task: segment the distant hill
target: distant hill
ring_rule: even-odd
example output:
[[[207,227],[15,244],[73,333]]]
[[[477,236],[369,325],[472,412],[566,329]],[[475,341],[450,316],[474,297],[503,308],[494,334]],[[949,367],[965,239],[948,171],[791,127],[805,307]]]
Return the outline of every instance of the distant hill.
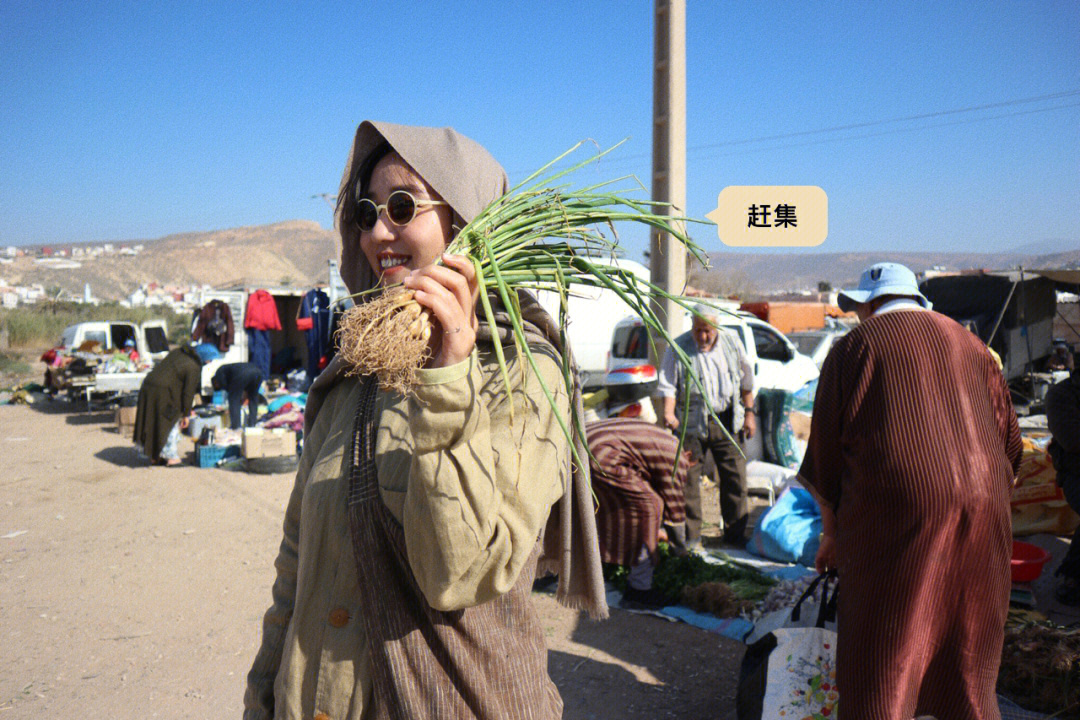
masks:
[[[716,292],[751,295],[816,289],[819,282],[828,282],[833,288],[854,286],[864,269],[875,262],[888,261],[902,263],[917,273],[939,266],[949,270],[975,269],[1002,270],[1018,268],[1042,269],[1080,266],[1080,248],[1051,254],[997,253],[857,252],[849,253],[757,253],[721,252],[709,254],[711,266],[710,271],[691,270],[690,283],[696,287]]]
[[[144,283],[225,286],[240,283],[259,285],[291,284],[308,285],[327,280],[327,261],[338,257],[338,234],[311,221],[295,220],[260,226],[243,227],[217,231],[170,235],[156,240],[117,242],[116,247],[143,244],[145,249],[136,256],[114,254],[85,260],[79,269],[46,268],[25,257],[0,267],[0,277],[12,284],[40,283],[47,288],[59,286],[79,296],[88,282],[95,296],[105,299],[122,299]],[[914,253],[910,252],[788,253],[720,252],[710,254],[712,269],[707,273],[691,272],[690,284],[703,289],[746,295],[814,289],[821,280],[835,287],[851,286],[865,267],[883,259],[903,263],[918,273],[939,265],[952,270],[973,268],[1000,269],[1080,266],[1080,247],[1060,252],[1063,243],[1054,241],[1048,249],[1053,253]]]
[[[29,258],[18,258],[14,264],[0,266],[0,275],[11,284],[39,283],[47,288],[57,286],[77,295],[83,294],[84,284],[89,283],[95,296],[104,299],[122,299],[144,283],[155,282],[161,285],[207,284],[219,287],[240,283],[263,285],[286,284],[309,285],[327,280],[327,261],[338,257],[337,233],[323,229],[316,222],[296,220],[261,226],[243,227],[218,231],[170,235],[157,240],[114,243],[117,247],[142,243],[145,250],[134,256],[117,254],[82,260],[82,267],[75,269],[53,269],[36,264]],[[103,244],[93,243],[83,247]]]

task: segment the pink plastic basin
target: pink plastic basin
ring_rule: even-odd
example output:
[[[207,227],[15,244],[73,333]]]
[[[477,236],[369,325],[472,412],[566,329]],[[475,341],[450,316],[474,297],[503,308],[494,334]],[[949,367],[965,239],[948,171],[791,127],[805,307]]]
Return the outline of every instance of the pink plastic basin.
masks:
[[[1044,566],[1051,556],[1047,551],[1035,545],[1020,541],[1013,541],[1013,546],[1011,564],[1011,572],[1012,582],[1017,583],[1032,582],[1040,576]]]

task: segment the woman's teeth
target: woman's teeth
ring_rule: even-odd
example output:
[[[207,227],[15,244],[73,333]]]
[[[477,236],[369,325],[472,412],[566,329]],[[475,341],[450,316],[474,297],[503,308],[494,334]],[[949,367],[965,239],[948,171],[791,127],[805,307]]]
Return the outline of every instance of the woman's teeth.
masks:
[[[380,266],[383,271],[400,265],[404,265],[408,260],[408,258],[382,258],[380,261]]]

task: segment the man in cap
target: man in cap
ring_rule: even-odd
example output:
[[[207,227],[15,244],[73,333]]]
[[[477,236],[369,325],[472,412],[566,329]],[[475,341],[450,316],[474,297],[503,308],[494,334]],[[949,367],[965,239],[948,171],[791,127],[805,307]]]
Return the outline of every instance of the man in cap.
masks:
[[[1080,354],[1075,357],[1069,356],[1073,368],[1069,377],[1051,387],[1047,393],[1045,402],[1048,427],[1052,435],[1049,452],[1056,471],[1057,483],[1062,489],[1068,503],[1075,511],[1080,512],[1080,365],[1074,361],[1080,359]],[[1068,552],[1056,570],[1056,575],[1061,578],[1055,590],[1055,595],[1061,603],[1072,606],[1080,606],[1080,527],[1073,536]]]
[[[723,542],[738,547],[745,547],[748,510],[745,457],[742,451],[744,439],[752,437],[755,432],[753,373],[739,339],[718,327],[720,310],[702,302],[696,306],[691,330],[676,338],[675,342],[691,360],[705,394],[687,377],[681,363],[677,363],[672,349],[668,348],[661,363],[657,391],[663,400],[663,421],[667,427],[677,432],[681,422],[683,397],[690,397],[685,441],[692,458],[685,489],[686,513],[686,542],[691,548],[700,544],[702,513],[700,483],[706,452],[711,455],[716,467],[719,482],[721,514],[724,526]],[[723,425],[718,425],[710,413],[710,409]]]
[[[864,271],[857,289],[840,292],[839,307],[856,312],[862,323],[839,341],[825,360],[816,395],[810,439],[799,475],[821,503],[825,529],[817,559],[818,568],[837,567],[843,588],[838,613],[837,684],[844,701],[844,720],[905,720],[925,714],[940,718],[999,718],[995,689],[1010,591],[1011,524],[1009,498],[1021,452],[1018,424],[1004,379],[981,340],[954,321],[933,311],[908,267],[881,262]]]

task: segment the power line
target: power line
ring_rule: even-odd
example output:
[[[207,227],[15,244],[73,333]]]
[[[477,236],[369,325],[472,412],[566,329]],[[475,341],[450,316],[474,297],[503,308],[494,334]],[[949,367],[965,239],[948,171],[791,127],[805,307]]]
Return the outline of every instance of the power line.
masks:
[[[854,135],[847,135],[765,147],[743,149],[732,152],[704,155],[709,159],[714,159],[755,154],[762,154],[780,150],[829,143],[848,141],[909,132],[913,132],[941,127],[973,123],[1071,108],[1080,106],[1079,102],[1045,108],[1040,108],[975,118],[967,118],[946,122],[908,127]],[[632,157],[619,157],[611,160],[607,165],[608,169],[623,167]],[[695,159],[701,159],[702,153],[694,152]],[[717,146],[707,146],[709,150]],[[803,133],[793,135],[803,135]]]
[[[696,145],[687,148],[688,154],[711,149],[793,138],[883,125],[979,111],[1071,97],[1080,95],[1080,88],[1068,91],[966,107],[842,125],[817,129]],[[972,119],[955,122],[926,125],[878,133],[832,138],[821,141],[786,145],[752,152],[761,152],[777,149],[851,139],[857,139],[951,125],[1030,114],[1069,107],[1074,105],[1065,105],[1046,108]],[[610,158],[609,165],[616,165],[629,161],[650,157],[652,153],[637,153]],[[712,157],[726,157],[745,153],[732,153]]]
[[[1080,89],[1039,96],[1011,100],[956,109],[938,111],[888,119],[849,124],[820,129],[788,133],[731,141],[698,145],[690,149],[697,150],[759,142],[855,129],[900,122],[910,121],[1017,105],[1062,98],[1080,95]]]
[[[832,138],[826,138],[763,148],[746,149],[733,152],[710,156],[711,157],[730,157],[750,154],[770,152],[781,149],[852,140],[917,131],[934,128],[965,124],[1052,111],[1076,107],[1080,107],[1080,102],[1063,105],[976,118],[968,118],[960,120],[906,128],[901,128],[857,135],[849,135]]]

